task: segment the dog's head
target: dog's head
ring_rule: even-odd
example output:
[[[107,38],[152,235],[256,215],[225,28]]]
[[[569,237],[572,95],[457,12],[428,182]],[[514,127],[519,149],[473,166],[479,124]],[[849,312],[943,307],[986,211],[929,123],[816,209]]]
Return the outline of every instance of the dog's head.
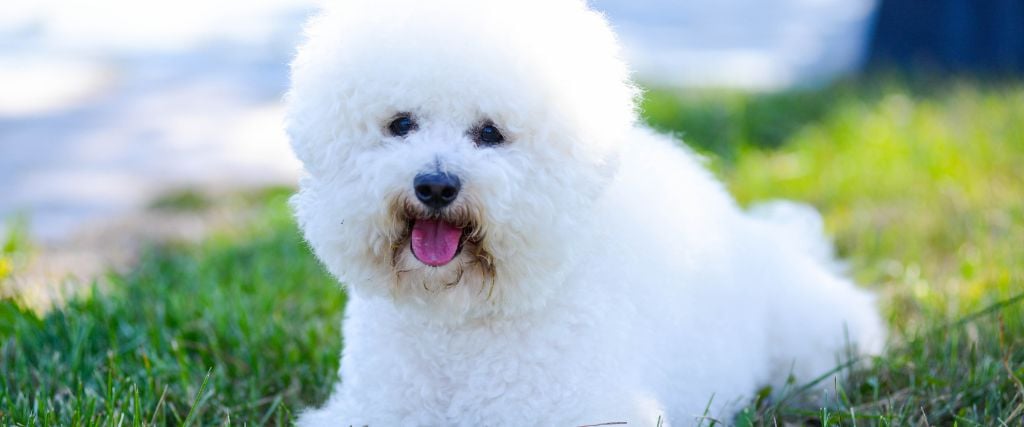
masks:
[[[635,122],[634,91],[613,34],[604,19],[579,0],[346,0],[330,6],[307,26],[307,38],[293,64],[287,128],[295,151],[308,172],[292,202],[306,237],[327,268],[360,295],[380,295],[438,316],[455,319],[512,313],[544,304],[587,250],[585,242],[594,226],[590,209],[615,171],[616,147]]]

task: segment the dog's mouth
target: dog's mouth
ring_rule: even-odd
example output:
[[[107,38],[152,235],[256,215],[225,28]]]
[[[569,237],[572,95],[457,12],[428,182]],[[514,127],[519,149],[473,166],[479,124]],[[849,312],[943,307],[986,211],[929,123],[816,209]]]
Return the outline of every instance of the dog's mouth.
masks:
[[[411,218],[409,222],[410,247],[413,254],[420,262],[433,267],[438,267],[446,265],[459,255],[471,227],[466,226],[460,227],[442,218]]]
[[[487,250],[485,225],[480,222],[481,216],[468,204],[455,204],[444,209],[426,209],[421,204],[405,202],[400,199],[394,211],[394,224],[400,228],[391,235],[391,264],[400,283],[404,283],[405,277],[411,277],[411,286],[427,288],[431,284],[439,283],[446,289],[463,282],[464,274],[468,280],[476,280],[492,284],[496,273],[493,255]],[[404,273],[413,273],[408,276]]]
[[[483,229],[478,221],[479,217],[470,206],[464,203],[457,203],[442,209],[426,209],[422,204],[401,199],[396,199],[394,223],[402,228],[393,235],[392,246],[391,263],[400,273],[413,270],[419,265],[435,268],[443,267],[453,263],[463,252],[467,253],[465,262],[478,262],[489,270],[492,265],[492,259],[482,243],[484,239]],[[412,264],[403,264],[402,259],[416,263]]]

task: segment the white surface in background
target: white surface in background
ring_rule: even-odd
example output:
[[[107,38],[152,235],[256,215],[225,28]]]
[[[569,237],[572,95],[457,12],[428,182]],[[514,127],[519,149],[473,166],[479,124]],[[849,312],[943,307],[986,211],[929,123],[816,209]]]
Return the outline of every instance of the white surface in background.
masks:
[[[32,41],[46,49],[105,54],[115,51],[153,52],[154,50],[181,51],[193,49],[213,40],[249,44],[265,40],[281,30],[282,24],[291,27],[296,14],[303,15],[315,4],[310,0],[181,0],[171,1],[137,0],[5,0],[0,6],[0,29],[31,34]]]
[[[25,56],[0,57],[0,116],[6,117],[29,116],[59,109],[82,102],[90,97],[101,93],[108,82],[109,70],[95,62]]]
[[[60,239],[96,220],[139,210],[160,190],[183,186],[230,187],[293,182],[300,171],[282,135],[280,101],[287,82],[287,62],[315,0],[181,0],[170,2],[131,0],[4,0],[0,2],[0,219],[21,211],[29,215],[37,238]],[[596,8],[606,11],[627,47],[627,55],[642,78],[672,84],[771,88],[824,79],[853,68],[860,58],[873,0],[591,0]]]

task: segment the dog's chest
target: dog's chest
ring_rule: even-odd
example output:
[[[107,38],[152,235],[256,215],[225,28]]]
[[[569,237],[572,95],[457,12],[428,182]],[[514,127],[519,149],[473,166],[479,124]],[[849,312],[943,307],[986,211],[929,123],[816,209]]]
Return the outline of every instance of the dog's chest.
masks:
[[[592,383],[607,374],[607,360],[601,360],[603,353],[590,350],[601,346],[597,342],[594,347],[579,344],[594,332],[573,319],[548,317],[539,322],[532,321],[508,322],[465,329],[435,328],[402,334],[408,358],[400,363],[413,368],[401,370],[402,379],[394,379],[409,386],[405,401],[413,406],[410,410],[425,409],[444,420],[466,422],[466,414],[477,414],[484,425],[488,416],[526,410],[545,412],[545,408],[553,408],[581,398],[581,390],[596,389]],[[392,367],[392,373],[400,373]]]

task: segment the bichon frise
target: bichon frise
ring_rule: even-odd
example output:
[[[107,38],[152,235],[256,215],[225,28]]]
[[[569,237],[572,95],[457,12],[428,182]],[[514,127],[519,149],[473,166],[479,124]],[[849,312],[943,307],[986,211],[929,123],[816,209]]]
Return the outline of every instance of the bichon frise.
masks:
[[[325,407],[303,413],[298,423],[308,426],[491,425],[573,425],[620,422],[643,426],[692,424],[706,414],[726,418],[764,385],[810,379],[835,367],[851,342],[863,352],[878,351],[884,332],[871,296],[835,273],[820,230],[808,227],[817,217],[794,205],[776,205],[766,216],[744,213],[693,153],[637,124],[636,91],[608,23],[581,0],[343,0],[329,6],[307,26],[307,39],[294,60],[287,126],[294,150],[308,172],[292,202],[306,238],[324,265],[348,287],[340,383]]]

